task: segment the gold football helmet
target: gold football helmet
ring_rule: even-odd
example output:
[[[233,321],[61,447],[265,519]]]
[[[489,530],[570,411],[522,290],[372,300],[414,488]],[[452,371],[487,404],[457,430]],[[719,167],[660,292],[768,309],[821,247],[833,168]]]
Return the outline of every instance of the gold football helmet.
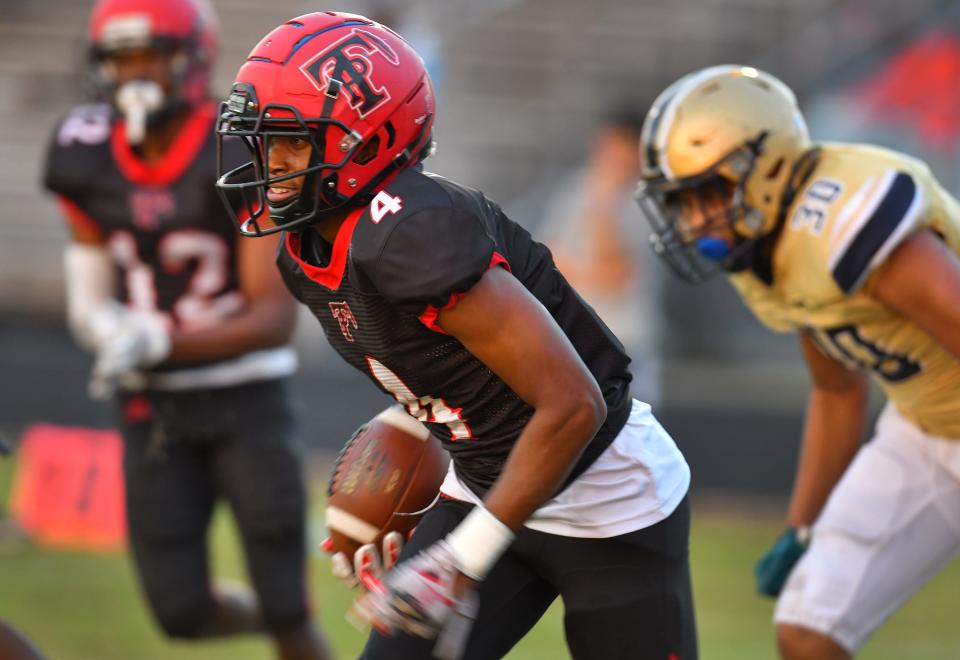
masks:
[[[636,197],[652,228],[654,248],[683,278],[696,283],[722,268],[733,270],[757,239],[769,233],[777,224],[782,195],[795,163],[812,145],[793,92],[779,79],[750,67],[725,65],[711,67],[683,76],[659,95],[647,115],[640,138],[642,178]],[[699,208],[698,222],[692,224],[690,208]]]

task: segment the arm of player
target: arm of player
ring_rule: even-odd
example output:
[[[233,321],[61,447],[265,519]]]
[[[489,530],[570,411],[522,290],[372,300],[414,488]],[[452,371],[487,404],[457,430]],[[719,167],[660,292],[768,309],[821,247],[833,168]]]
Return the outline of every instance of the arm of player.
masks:
[[[209,327],[193,330],[171,329],[169,321],[163,315],[139,310],[124,310],[120,327],[99,349],[91,376],[90,393],[95,398],[107,398],[120,381],[135,378],[137,370],[171,359],[187,363],[231,358],[253,350],[279,346],[289,341],[296,319],[296,302],[287,291],[274,264],[275,241],[270,239],[243,239],[239,245],[238,263],[240,287],[246,303],[241,311]]]
[[[114,264],[99,226],[68,199],[60,198],[61,208],[68,221],[72,237],[64,252],[64,266],[67,324],[78,344],[94,353],[96,357],[88,385],[89,394],[96,399],[104,399],[112,395],[118,381],[131,365],[131,359],[144,360],[144,356],[162,359],[166,354],[169,344],[165,327],[149,316],[127,309],[115,297],[116,285]]]
[[[818,516],[832,490],[858,450],[865,429],[868,394],[867,380],[864,375],[850,370],[818,349],[809,335],[804,333],[800,335],[801,348],[811,376],[812,385],[806,413],[801,450],[787,517],[788,527],[756,565],[757,591],[768,596],[777,596],[795,564],[805,551],[808,540],[808,529]]]
[[[535,411],[514,446],[500,476],[485,497],[485,506],[495,517],[512,530],[518,530],[535,510],[558,490],[579,456],[606,418],[606,407],[597,383],[563,332],[546,310],[512,274],[500,268],[491,268],[455,306],[440,313],[438,324],[492,370]]]
[[[931,231],[924,230],[913,235],[898,246],[868,282],[867,292],[879,302],[911,320],[954,356],[960,360],[960,277],[960,259]]]
[[[858,450],[866,428],[866,417],[868,398],[868,381],[865,375],[851,370],[821,351],[807,333],[800,335],[801,349],[810,374],[812,385],[805,418],[802,446],[787,518],[788,525],[795,527],[809,526],[815,521],[833,488]]]
[[[67,324],[76,342],[89,351],[97,351],[107,337],[115,332],[120,309],[114,298],[115,278],[112,263],[102,234],[96,224],[66,198],[59,198],[60,208],[65,217],[72,238],[64,250],[64,271]]]
[[[254,350],[280,346],[290,341],[296,322],[297,302],[287,290],[274,263],[277,241],[275,236],[255,239],[240,238],[238,249],[238,266],[241,291],[247,303],[240,312],[210,327],[194,330],[174,331],[171,335],[170,359],[182,362],[205,361],[230,358]]]
[[[483,502],[445,538],[397,566],[381,585],[374,583],[356,605],[355,614],[384,632],[398,629],[424,637],[440,636],[434,652],[439,657],[456,657],[466,639],[476,606],[471,585],[483,578],[512,540],[514,532],[559,488],[583,450],[605,420],[606,408],[599,387],[561,329],[538,301],[507,271],[493,267],[451,308],[440,312],[439,326],[460,341],[535,410],[533,415],[517,440],[500,475]]]

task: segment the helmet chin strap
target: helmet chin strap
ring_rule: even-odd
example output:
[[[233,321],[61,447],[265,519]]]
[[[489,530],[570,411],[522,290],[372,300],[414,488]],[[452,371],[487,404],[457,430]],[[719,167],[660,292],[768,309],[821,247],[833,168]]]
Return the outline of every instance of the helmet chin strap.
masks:
[[[268,200],[267,207],[269,212],[273,218],[280,219],[284,218],[284,214],[292,210],[295,206],[299,204],[301,200],[301,195],[299,194],[282,204],[278,205],[271,204]]]
[[[144,80],[134,80],[125,83],[119,87],[116,93],[116,106],[124,115],[127,141],[133,145],[139,145],[144,140],[149,114],[164,108],[164,93],[162,87],[154,81]]]

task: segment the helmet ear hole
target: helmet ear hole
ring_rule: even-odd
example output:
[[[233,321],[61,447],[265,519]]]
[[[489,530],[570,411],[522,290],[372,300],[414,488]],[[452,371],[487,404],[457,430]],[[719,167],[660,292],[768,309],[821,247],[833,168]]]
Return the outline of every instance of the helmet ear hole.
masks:
[[[392,122],[388,120],[384,125],[387,135],[387,143],[386,148],[388,149],[392,147],[394,143],[396,136],[396,131],[394,127]]]
[[[776,179],[785,163],[785,158],[779,158],[766,173],[766,179]]]
[[[359,165],[363,165],[373,160],[377,155],[380,149],[380,139],[379,135],[376,135],[364,145],[360,149],[352,161]]]

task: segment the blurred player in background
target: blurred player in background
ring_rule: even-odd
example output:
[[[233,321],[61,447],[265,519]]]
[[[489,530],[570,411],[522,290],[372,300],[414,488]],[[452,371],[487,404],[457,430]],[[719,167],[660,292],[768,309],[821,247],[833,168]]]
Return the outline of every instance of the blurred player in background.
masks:
[[[641,168],[637,149],[643,117],[624,103],[607,111],[593,131],[587,162],[571,175],[561,180],[550,192],[538,233],[552,252],[554,260],[564,277],[595,310],[623,344],[631,357],[632,395],[656,407],[659,400],[659,276],[646,237],[636,231],[636,208],[632,197]]]
[[[273,268],[274,244],[240,240],[210,181],[216,169],[214,122],[217,107],[207,98],[207,86],[217,46],[216,18],[205,0],[99,0],[89,23],[91,57],[103,102],[76,108],[56,129],[48,156],[44,185],[58,197],[73,235],[65,257],[69,326],[80,343],[96,355],[90,387],[97,396],[115,395],[125,447],[124,464],[130,543],[144,593],[162,629],[171,637],[198,638],[264,631],[271,635],[282,658],[326,658],[325,644],[310,619],[305,576],[305,491],[286,381],[297,365],[289,342],[297,308]],[[237,519],[256,596],[245,588],[214,585],[208,568],[207,533],[215,503],[222,496],[229,503]]]
[[[258,44],[238,74],[218,129],[222,137],[243,136],[252,161],[219,177],[218,188],[248,200],[236,219],[244,233],[259,235],[283,231],[278,262],[289,288],[317,317],[334,349],[431,429],[453,458],[440,503],[425,515],[394,568],[359,601],[358,613],[376,627],[363,654],[367,658],[467,657],[501,658],[535,623],[558,594],[563,598],[566,641],[577,658],[696,658],[697,652],[688,560],[689,470],[678,449],[645,404],[630,398],[629,359],[616,338],[555,269],[549,252],[481,193],[423,171],[419,163],[431,153],[435,105],[430,79],[419,56],[391,30],[357,15],[329,13],[306,14],[281,25]]]
[[[960,280],[960,204],[940,186],[922,162],[875,146],[812,143],[792,92],[778,79],[748,67],[724,66],[705,69],[682,78],[661,94],[648,114],[641,145],[644,172],[638,199],[654,230],[657,250],[683,278],[696,282],[723,271],[761,322],[778,331],[797,331],[812,381],[801,454],[784,534],[757,567],[760,591],[779,596],[775,617],[782,657],[824,660],[852,657],[878,625],[960,551]],[[869,374],[889,397],[870,443],[859,447],[866,428]]]

